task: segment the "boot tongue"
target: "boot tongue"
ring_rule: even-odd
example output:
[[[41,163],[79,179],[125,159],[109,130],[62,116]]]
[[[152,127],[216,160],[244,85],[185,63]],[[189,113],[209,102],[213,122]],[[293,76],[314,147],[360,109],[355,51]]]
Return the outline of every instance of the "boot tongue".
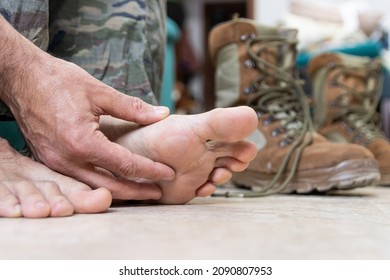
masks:
[[[280,36],[288,41],[292,42],[296,42],[294,46],[288,45],[283,45],[279,46],[278,50],[279,64],[281,68],[286,70],[289,74],[293,75],[296,63],[296,56],[297,52],[296,45],[298,43],[297,38],[298,31],[295,29],[285,28],[281,28],[277,30],[279,35]]]

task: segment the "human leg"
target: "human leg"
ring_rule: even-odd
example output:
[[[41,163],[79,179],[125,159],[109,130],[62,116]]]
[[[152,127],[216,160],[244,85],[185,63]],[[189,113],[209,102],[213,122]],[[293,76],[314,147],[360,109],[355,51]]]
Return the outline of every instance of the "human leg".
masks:
[[[165,43],[165,28],[163,20],[164,6],[161,0],[126,1],[121,4],[114,0],[100,0],[72,1],[50,0],[50,37],[49,52],[55,56],[74,63],[82,68],[97,79],[125,94],[140,98],[148,103],[157,104],[161,83]]]

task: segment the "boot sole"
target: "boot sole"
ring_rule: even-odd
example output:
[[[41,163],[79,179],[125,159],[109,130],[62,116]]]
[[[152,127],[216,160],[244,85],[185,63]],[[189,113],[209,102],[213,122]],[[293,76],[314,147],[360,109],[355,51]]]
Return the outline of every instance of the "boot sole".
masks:
[[[326,192],[332,190],[345,190],[374,185],[379,181],[380,177],[379,169],[377,161],[374,159],[352,159],[340,163],[333,167],[300,171],[296,173],[294,177],[281,193],[297,193]],[[272,181],[274,174],[270,174],[262,173],[247,169],[245,171],[233,174],[232,182],[237,185],[247,188],[250,188],[255,191],[260,191]],[[286,175],[281,177],[281,182],[285,179]],[[275,184],[273,188],[277,188],[279,184]]]
[[[378,185],[389,186],[390,186],[390,174],[383,174],[382,172],[380,180],[378,184]]]

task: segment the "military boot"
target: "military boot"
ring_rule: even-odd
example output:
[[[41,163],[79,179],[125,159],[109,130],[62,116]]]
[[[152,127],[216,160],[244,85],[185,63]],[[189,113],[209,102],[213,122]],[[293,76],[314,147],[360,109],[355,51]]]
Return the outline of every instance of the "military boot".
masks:
[[[390,184],[390,145],[388,140],[384,135],[380,128],[380,118],[376,111],[381,94],[383,81],[381,61],[377,59],[332,53],[326,53],[313,58],[309,66],[309,70],[313,85],[313,118],[315,125],[320,133],[330,140],[335,142],[350,143],[356,143],[368,148],[372,152],[379,163],[380,171],[381,175],[380,184]]]
[[[347,189],[367,186],[380,178],[377,163],[371,152],[359,145],[331,143],[314,130],[306,97],[299,80],[295,78],[296,30],[280,29],[261,25],[249,19],[236,19],[216,25],[209,34],[209,50],[215,66],[216,100],[216,107],[225,107],[245,104],[253,108],[258,114],[258,128],[249,139],[256,143],[258,147],[257,156],[245,171],[233,174],[232,182],[236,185],[252,189],[252,191],[238,194],[240,196],[260,196],[278,193],[307,193],[315,191],[325,192],[334,189]],[[227,196],[236,194],[228,192]]]

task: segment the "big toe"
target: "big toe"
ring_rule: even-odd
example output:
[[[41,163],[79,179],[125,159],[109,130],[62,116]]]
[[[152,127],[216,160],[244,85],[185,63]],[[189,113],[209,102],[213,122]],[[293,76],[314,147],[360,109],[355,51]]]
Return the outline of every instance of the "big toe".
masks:
[[[67,190],[65,193],[66,196],[74,208],[75,213],[100,213],[106,211],[110,206],[112,202],[112,197],[111,192],[104,188],[98,188],[100,189],[93,190],[86,186],[76,186],[78,187],[73,186],[72,189]]]
[[[254,131],[256,130],[258,123],[258,119],[254,110],[247,106],[237,106],[239,107],[227,108],[218,108],[210,111],[204,114],[205,122],[203,126],[199,126],[199,135],[207,140],[228,141],[233,142],[242,140],[250,135]]]

